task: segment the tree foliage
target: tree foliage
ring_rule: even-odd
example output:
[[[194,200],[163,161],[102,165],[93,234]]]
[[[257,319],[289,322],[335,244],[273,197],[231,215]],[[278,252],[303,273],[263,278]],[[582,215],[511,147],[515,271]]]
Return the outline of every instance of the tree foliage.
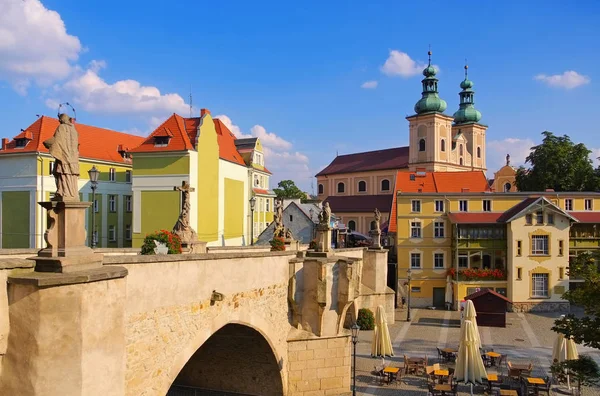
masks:
[[[273,189],[278,198],[285,199],[307,199],[306,194],[299,189],[292,180],[283,180],[278,183],[278,188]]]
[[[594,191],[598,189],[600,179],[598,171],[593,168],[592,161],[589,157],[591,151],[582,143],[574,144],[568,136],[556,136],[550,132],[546,131],[541,134],[544,136],[542,144],[532,147],[532,152],[526,157],[526,164],[530,165],[529,169],[522,166],[517,170],[516,179],[516,185],[519,191],[544,191],[549,188],[558,191]]]
[[[597,385],[600,381],[600,368],[593,358],[587,355],[581,355],[579,359],[563,361],[564,362],[555,362],[551,367],[551,371],[554,373],[565,373],[577,381],[578,385],[579,394],[581,394],[581,385],[592,386]]]
[[[584,316],[578,317],[573,314],[569,314],[562,318],[555,321],[555,324],[552,330],[564,334],[567,338],[571,337],[576,343],[595,348],[600,349],[600,268],[597,254],[586,253],[582,253],[577,256],[571,258],[568,270],[568,274],[571,279],[575,278],[584,280],[579,287],[570,290],[563,294],[562,298],[567,300],[572,304],[583,307],[584,311]]]

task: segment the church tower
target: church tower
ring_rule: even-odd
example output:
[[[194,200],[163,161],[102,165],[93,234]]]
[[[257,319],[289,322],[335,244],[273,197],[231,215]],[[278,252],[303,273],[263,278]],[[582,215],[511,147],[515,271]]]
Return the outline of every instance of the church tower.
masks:
[[[422,82],[422,97],[414,106],[415,114],[406,118],[409,122],[409,171],[439,171],[458,170],[450,162],[452,135],[452,124],[453,118],[443,113],[447,107],[446,102],[438,96],[438,81],[435,68],[431,64],[431,51],[428,51],[429,59],[428,65],[423,71],[424,78]]]
[[[474,99],[473,82],[468,79],[468,65],[465,65],[465,79],[461,82],[460,86],[462,90],[459,94],[460,100],[459,108],[454,114],[454,123],[452,127],[453,144],[452,155],[452,162],[468,169],[464,170],[486,170],[486,134],[487,126],[479,123],[482,114],[474,108]]]

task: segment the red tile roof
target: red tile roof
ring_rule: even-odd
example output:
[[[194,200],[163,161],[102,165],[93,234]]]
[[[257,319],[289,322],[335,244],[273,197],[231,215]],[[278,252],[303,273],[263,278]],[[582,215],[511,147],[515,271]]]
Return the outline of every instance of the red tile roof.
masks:
[[[217,119],[213,119],[217,133],[219,148],[220,158],[240,165],[246,166],[245,162],[240,154],[237,150],[235,143],[236,138],[234,134],[223,124],[221,120]]]
[[[391,193],[386,195],[364,195],[342,196],[330,196],[325,199],[324,202],[329,202],[331,209],[333,213],[352,212],[373,212],[376,207],[382,212],[390,212],[392,201],[392,197]]]
[[[325,168],[315,176],[322,176],[336,174],[356,172],[381,170],[392,169],[400,169],[408,167],[409,151],[409,146],[396,148],[366,152],[338,156]]]
[[[571,215],[576,218],[579,222],[584,223],[600,223],[600,212],[586,211],[582,212],[567,212]]]
[[[119,146],[126,151],[130,151],[144,141],[143,137],[123,133],[111,130],[78,123],[74,123],[79,135],[79,141],[80,145],[79,149],[81,158],[99,160],[120,163],[127,162],[119,152]],[[37,152],[48,153],[48,150],[43,146],[43,142],[52,137],[59,123],[58,119],[46,116],[41,116],[23,132],[14,138],[20,138],[27,137],[31,139],[27,145],[23,148],[16,148],[16,142],[14,139],[9,142],[5,150],[0,150],[0,154],[13,153],[26,153]]]
[[[271,193],[268,190],[256,188],[253,188],[254,193],[262,195],[268,195]]]
[[[499,223],[502,221],[499,221],[504,213],[503,212],[497,213],[488,212],[484,213],[476,213],[456,212],[448,213],[448,217],[451,223],[456,224],[484,224]]]
[[[487,294],[490,294],[507,302],[512,304],[512,301],[511,301],[504,296],[492,290],[488,289],[482,289],[465,297],[465,300],[472,300]]]

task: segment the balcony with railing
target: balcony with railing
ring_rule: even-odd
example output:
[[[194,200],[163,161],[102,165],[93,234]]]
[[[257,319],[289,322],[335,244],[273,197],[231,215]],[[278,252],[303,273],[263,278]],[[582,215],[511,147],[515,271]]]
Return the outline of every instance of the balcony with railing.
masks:
[[[600,249],[600,228],[595,224],[583,223],[585,224],[573,224],[570,229],[569,242],[570,248],[575,249]]]
[[[461,224],[457,226],[454,242],[455,247],[459,249],[488,249],[492,250],[501,249],[506,249],[507,245],[506,236],[506,227],[503,225],[488,225],[484,226],[478,225],[463,225]]]

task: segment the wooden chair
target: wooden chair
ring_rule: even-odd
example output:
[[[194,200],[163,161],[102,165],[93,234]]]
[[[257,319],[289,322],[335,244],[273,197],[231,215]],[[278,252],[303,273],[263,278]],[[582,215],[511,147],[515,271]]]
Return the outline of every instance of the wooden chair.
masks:
[[[375,365],[374,367],[374,371],[373,371],[375,378],[376,382],[379,382],[380,385],[385,383],[386,374],[383,371],[385,367]]]
[[[545,385],[542,387],[538,387],[539,393],[544,393],[548,396],[550,396],[551,382],[551,381],[550,377],[547,376],[543,378],[545,382]]]
[[[520,380],[521,372],[520,370],[516,369],[514,369],[511,362],[509,361],[507,361],[507,365],[508,371],[507,378],[508,376],[509,380],[514,380],[518,382]]]
[[[507,355],[503,354],[500,354],[502,355],[498,358],[497,359],[496,364],[500,372],[499,374],[502,375],[503,373],[503,368],[504,370],[503,363],[505,366],[507,359]]]
[[[436,347],[436,348],[438,355],[438,361],[440,362],[447,361],[447,357],[445,353],[438,347]]]
[[[437,395],[441,395],[441,391],[438,391],[434,389],[434,384],[429,383],[428,386],[428,395],[437,396]]]

